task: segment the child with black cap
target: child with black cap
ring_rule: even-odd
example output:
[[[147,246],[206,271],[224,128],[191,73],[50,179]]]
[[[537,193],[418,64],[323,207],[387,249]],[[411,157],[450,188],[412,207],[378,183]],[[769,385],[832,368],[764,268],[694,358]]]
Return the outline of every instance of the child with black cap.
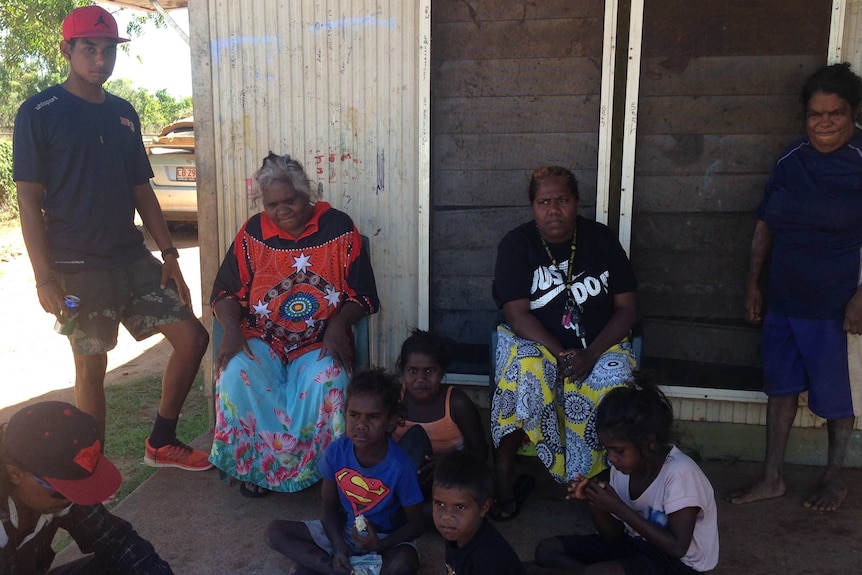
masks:
[[[0,569],[0,575],[74,575],[97,574],[161,575],[172,574],[170,566],[159,557],[150,543],[139,536],[129,523],[109,513],[100,502],[108,499],[120,487],[121,475],[111,461],[104,457],[96,420],[70,404],[62,402],[42,402],[24,408],[15,414],[4,428],[0,427]],[[55,556],[51,545],[55,534],[61,526],[77,543],[81,551],[90,555],[48,571]]]

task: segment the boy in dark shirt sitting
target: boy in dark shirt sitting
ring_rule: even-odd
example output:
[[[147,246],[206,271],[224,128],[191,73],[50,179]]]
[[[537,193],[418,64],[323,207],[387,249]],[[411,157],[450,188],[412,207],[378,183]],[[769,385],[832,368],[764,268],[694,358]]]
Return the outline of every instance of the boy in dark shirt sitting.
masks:
[[[525,571],[515,551],[493,526],[485,518],[493,502],[493,476],[484,462],[463,451],[454,451],[442,458],[435,469],[432,493],[433,517],[436,528],[446,540],[445,558],[448,575],[524,575]]]

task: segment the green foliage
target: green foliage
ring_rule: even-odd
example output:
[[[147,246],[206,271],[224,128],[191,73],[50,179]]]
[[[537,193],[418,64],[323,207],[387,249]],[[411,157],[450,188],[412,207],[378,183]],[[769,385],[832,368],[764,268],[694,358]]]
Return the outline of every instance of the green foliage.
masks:
[[[59,51],[62,23],[65,16],[75,8],[90,4],[88,0],[4,0],[0,16],[0,70],[5,70],[11,77],[20,67],[34,64],[48,74],[61,72],[65,67],[65,63]]]
[[[154,468],[141,465],[144,452],[144,443],[150,432],[157,412],[161,393],[161,376],[149,376],[132,382],[106,386],[105,395],[107,407],[105,453],[120,470],[123,476],[123,482],[117,496],[118,502],[136,488],[154,472]],[[202,377],[198,377],[184,404],[176,433],[182,440],[191,441],[209,429],[207,400],[203,391]]]
[[[11,131],[19,107],[26,99],[51,86],[63,82],[67,73],[67,65],[59,50],[63,18],[75,8],[94,3],[87,0],[1,0],[0,5],[0,94],[0,128]],[[178,100],[162,89],[153,94],[143,89],[134,89],[128,80],[113,80],[105,85],[106,90],[130,101],[140,115],[143,134],[156,134],[165,125],[192,114],[192,97],[185,97]],[[12,176],[12,159],[11,144],[0,141],[0,219],[17,218],[17,196]],[[129,38],[140,37],[145,23],[152,21],[158,27],[165,27],[164,21],[160,15],[134,16],[125,31]]]
[[[12,178],[12,143],[6,139],[0,142],[0,219],[8,219],[17,216],[17,194],[15,184]]]
[[[38,69],[49,75],[62,73],[67,66],[59,51],[62,29],[62,22],[66,15],[75,8],[96,3],[88,0],[2,0],[2,9],[0,9],[0,71],[4,71],[12,77],[22,67],[35,64]],[[127,35],[132,38],[140,36],[144,24],[150,21],[160,28],[165,26],[163,18],[156,13],[133,17],[126,30]]]
[[[0,127],[11,130],[18,107],[24,100],[46,88],[63,81],[67,73],[67,65],[59,50],[63,18],[75,8],[95,3],[87,0],[2,0],[0,10],[0,93],[4,94],[0,102]],[[129,84],[121,93],[114,85],[116,81],[106,84],[106,89],[131,101],[141,117],[145,133],[155,133],[164,125],[182,117],[191,115],[191,98],[176,100],[160,91],[154,95],[142,90],[134,91]],[[164,19],[159,15],[134,16],[125,31],[128,38],[140,37],[145,23],[152,22],[158,27],[165,27]],[[127,96],[134,93],[134,97]]]
[[[35,62],[31,61],[22,65],[14,75],[0,65],[0,90],[5,96],[0,102],[0,126],[11,129],[14,123],[15,115],[19,106],[24,100],[46,88],[61,82],[65,77],[60,73],[51,73],[40,70]]]
[[[178,100],[168,93],[166,89],[162,89],[153,94],[142,88],[135,89],[132,85],[130,80],[124,78],[109,81],[105,84],[105,88],[108,92],[128,100],[140,115],[143,134],[156,134],[164,126],[175,121],[192,115],[192,98],[187,96]]]
[[[8,127],[12,125],[17,108],[26,98],[55,83],[64,75],[66,64],[59,51],[62,21],[66,14],[76,7],[89,4],[87,0],[3,0],[3,7],[0,11],[0,92],[5,96],[0,102],[0,126]]]

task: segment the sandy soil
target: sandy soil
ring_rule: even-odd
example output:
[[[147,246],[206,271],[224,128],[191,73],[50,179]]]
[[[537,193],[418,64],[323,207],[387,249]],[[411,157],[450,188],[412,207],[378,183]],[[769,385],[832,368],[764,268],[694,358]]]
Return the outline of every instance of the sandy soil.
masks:
[[[0,333],[0,373],[0,422],[7,420],[17,409],[4,409],[50,393],[52,399],[72,400],[72,389],[74,385],[74,369],[67,339],[53,332],[54,317],[43,311],[38,301],[32,270],[17,222],[0,224],[0,316],[4,326]],[[160,335],[151,337],[143,342],[137,342],[121,327],[117,346],[108,356],[109,362],[106,383],[110,385],[133,380],[145,375],[158,374],[163,370],[170,348]],[[185,227],[174,231],[175,242],[180,249],[182,269],[192,292],[194,309],[200,316],[201,302],[197,233],[195,228]]]

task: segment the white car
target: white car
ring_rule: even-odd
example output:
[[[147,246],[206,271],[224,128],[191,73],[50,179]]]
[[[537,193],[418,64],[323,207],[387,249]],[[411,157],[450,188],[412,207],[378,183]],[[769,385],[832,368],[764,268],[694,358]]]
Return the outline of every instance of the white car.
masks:
[[[154,176],[151,180],[152,187],[159,202],[166,221],[197,223],[197,199],[195,153],[194,124],[193,118],[184,118],[163,128],[158,136],[145,145],[150,160]]]

